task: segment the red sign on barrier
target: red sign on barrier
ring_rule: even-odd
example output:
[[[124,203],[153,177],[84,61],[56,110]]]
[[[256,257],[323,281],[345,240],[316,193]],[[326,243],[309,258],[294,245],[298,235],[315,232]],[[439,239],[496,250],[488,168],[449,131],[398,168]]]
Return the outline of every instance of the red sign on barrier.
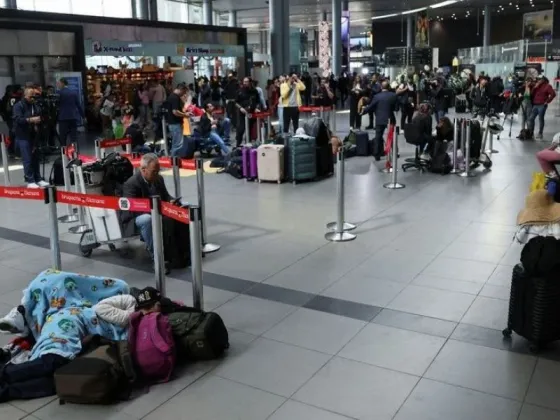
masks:
[[[132,143],[130,138],[124,138],[120,139],[106,139],[99,141],[99,147],[102,148],[108,148],[121,146],[130,144]]]
[[[83,155],[79,155],[78,157],[82,162],[84,164],[88,164],[96,162],[98,160],[93,156]]]
[[[186,159],[181,159],[180,164],[181,165],[180,167],[184,169],[192,170],[196,170],[196,163],[194,160]]]
[[[0,197],[18,199],[40,200],[44,201],[45,197],[45,190],[41,188],[32,189],[24,187],[0,187]]]
[[[57,191],[57,202],[67,204],[71,204],[79,206],[117,210],[124,210],[136,212],[150,212],[150,200],[143,198],[128,198],[111,196],[95,195],[61,191]]]
[[[161,202],[161,212],[163,216],[166,216],[179,222],[187,224],[190,222],[188,209],[166,202]]]
[[[159,157],[159,159],[160,167],[167,168],[171,168],[172,166],[172,159],[169,157]]]
[[[118,201],[120,211],[121,210],[126,210],[134,212],[140,212],[147,213],[151,211],[150,200],[143,198],[130,198],[120,197]]]
[[[75,146],[72,144],[66,148],[66,154],[69,159],[72,159],[73,157],[73,155],[76,151]]]

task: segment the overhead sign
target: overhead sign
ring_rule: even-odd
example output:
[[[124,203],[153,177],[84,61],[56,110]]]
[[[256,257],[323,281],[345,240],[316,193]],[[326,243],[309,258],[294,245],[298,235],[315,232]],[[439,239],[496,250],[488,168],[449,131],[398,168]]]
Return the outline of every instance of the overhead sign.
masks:
[[[85,40],[85,47],[86,55],[93,56],[183,56],[192,57],[196,56],[223,57],[244,57],[244,47],[240,45],[199,44],[179,43],[138,42],[134,41],[96,40]]]
[[[553,9],[548,10],[545,10],[536,12],[526,13],[523,16],[523,38],[531,40],[552,40],[553,22]]]

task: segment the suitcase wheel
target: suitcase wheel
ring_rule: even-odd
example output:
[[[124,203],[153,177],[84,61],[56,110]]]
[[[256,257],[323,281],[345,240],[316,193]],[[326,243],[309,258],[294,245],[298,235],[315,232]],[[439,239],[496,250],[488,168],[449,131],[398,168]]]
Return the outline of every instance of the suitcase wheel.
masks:
[[[505,339],[506,338],[511,338],[512,334],[512,330],[508,328],[507,328],[503,330],[502,333]]]

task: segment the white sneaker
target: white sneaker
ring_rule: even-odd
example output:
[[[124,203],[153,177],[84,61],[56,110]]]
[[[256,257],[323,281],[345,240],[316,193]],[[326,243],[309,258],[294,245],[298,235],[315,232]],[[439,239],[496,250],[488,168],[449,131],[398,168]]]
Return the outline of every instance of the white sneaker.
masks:
[[[23,315],[19,312],[17,307],[14,307],[8,314],[2,318],[0,318],[0,332],[6,334],[10,333],[13,334],[17,334],[22,336],[26,336],[29,334],[29,330],[25,323]]]
[[[27,186],[27,188],[40,188],[38,184],[36,183],[29,183]]]
[[[43,180],[42,180],[37,183],[37,185],[40,187],[46,187],[50,186],[50,183],[47,182]]]

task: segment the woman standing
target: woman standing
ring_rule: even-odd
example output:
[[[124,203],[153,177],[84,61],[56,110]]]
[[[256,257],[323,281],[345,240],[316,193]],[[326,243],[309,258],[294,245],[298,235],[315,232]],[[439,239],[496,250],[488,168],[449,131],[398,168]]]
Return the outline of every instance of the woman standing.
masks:
[[[416,91],[416,87],[412,81],[405,81],[403,77],[401,84],[397,87],[396,92],[401,112],[400,127],[404,127],[405,123],[411,123],[414,112],[415,107]]]
[[[358,108],[360,101],[363,97],[365,85],[363,87],[361,77],[357,75],[354,80],[353,86],[350,92],[350,125],[351,129],[355,129],[360,130],[361,126],[361,116],[360,111]]]
[[[138,90],[139,106],[139,111],[140,124],[143,128],[148,124],[149,110],[150,99],[149,88],[147,82]]]

